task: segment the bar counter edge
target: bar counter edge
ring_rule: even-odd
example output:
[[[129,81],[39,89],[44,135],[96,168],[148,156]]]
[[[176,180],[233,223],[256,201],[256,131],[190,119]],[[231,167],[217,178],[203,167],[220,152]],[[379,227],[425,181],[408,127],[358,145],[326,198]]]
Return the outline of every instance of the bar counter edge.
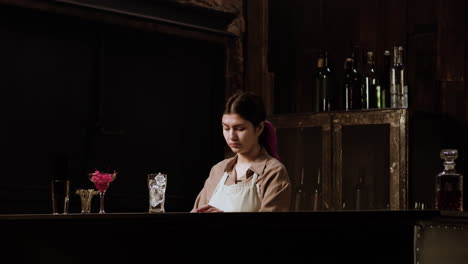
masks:
[[[274,262],[281,261],[304,263],[342,263],[346,262],[371,263],[436,263],[442,260],[446,263],[464,263],[468,256],[464,249],[468,248],[468,214],[464,212],[450,212],[430,210],[407,210],[403,211],[343,211],[264,213],[210,213],[204,214],[183,212],[145,213],[66,214],[62,215],[42,214],[0,215],[0,232],[7,243],[3,250],[5,258],[15,259],[14,263],[112,263],[139,263],[166,260],[178,262],[187,261],[219,262],[226,259],[239,260],[248,256],[248,261]]]

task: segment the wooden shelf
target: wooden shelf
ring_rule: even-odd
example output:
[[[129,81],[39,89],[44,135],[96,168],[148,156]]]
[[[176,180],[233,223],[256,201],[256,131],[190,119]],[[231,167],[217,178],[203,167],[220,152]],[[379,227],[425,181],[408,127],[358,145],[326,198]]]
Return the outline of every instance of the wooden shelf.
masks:
[[[113,0],[103,1],[64,0],[46,1],[22,0],[12,1],[4,0],[0,0],[0,6],[4,6],[17,7],[68,16],[77,17],[88,20],[120,25],[142,30],[151,31],[191,38],[218,41],[224,41],[224,38],[238,37],[233,33],[228,31],[228,26],[238,14],[193,5],[183,4],[176,1],[167,0],[161,1],[117,1]]]

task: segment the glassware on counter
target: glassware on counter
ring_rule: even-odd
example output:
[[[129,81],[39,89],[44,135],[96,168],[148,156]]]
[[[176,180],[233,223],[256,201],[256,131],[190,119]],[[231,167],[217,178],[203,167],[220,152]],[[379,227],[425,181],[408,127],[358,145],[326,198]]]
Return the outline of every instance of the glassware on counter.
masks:
[[[67,179],[55,179],[51,181],[52,209],[52,213],[55,214],[67,214],[69,210],[69,195],[70,181]]]
[[[159,172],[158,174],[152,173],[147,175],[149,194],[149,213],[158,213],[165,212],[165,195],[167,183],[167,175]]]
[[[100,198],[100,208],[99,213],[105,213],[104,204],[104,200],[105,194],[110,184],[110,183],[114,181],[117,175],[117,172],[109,173],[102,173],[98,170],[94,170],[96,171],[88,175],[91,182],[93,182],[99,194]]]
[[[82,214],[91,213],[91,203],[93,196],[99,193],[93,189],[77,189],[76,192],[80,197],[81,205],[81,212]]]

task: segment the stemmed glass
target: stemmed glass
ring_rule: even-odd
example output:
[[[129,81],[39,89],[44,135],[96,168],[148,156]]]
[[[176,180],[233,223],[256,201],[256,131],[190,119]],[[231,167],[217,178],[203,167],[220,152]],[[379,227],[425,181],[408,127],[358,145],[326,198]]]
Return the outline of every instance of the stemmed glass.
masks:
[[[88,174],[90,181],[93,182],[99,194],[100,200],[100,208],[99,213],[105,213],[104,206],[104,200],[105,194],[110,184],[110,183],[114,181],[117,175],[117,172],[109,173],[103,173],[98,170],[96,170],[92,173]]]

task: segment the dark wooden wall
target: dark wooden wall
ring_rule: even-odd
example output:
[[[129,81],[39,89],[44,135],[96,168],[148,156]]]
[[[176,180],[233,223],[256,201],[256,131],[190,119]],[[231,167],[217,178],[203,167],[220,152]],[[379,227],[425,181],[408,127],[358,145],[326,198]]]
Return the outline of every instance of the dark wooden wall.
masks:
[[[148,207],[146,173],[162,171],[168,174],[168,184],[166,210],[171,211],[189,211],[213,164],[223,158],[224,142],[218,130],[219,115],[224,101],[226,53],[225,43],[162,33],[147,29],[159,26],[140,27],[135,23],[109,23],[35,9],[0,6],[0,85],[2,92],[0,107],[0,165],[2,169],[0,187],[0,213],[51,213],[50,180],[54,177],[71,177],[71,213],[79,212],[79,197],[74,193],[76,189],[93,187],[86,174],[94,170],[116,170],[120,173],[106,195],[106,212],[145,212]],[[98,200],[94,199],[93,212],[97,212]]]
[[[276,114],[312,111],[310,100],[313,74],[318,54],[322,50],[328,51],[332,68],[335,72],[339,86],[343,75],[343,64],[346,57],[350,55],[352,45],[359,46],[361,53],[370,50],[376,52],[376,68],[381,70],[384,50],[392,50],[393,43],[398,43],[406,48],[404,61],[409,85],[410,108],[417,111],[438,112],[446,113],[458,120],[465,122],[468,106],[465,102],[467,98],[464,83],[464,1],[460,0],[443,1],[439,0],[397,0],[393,1],[371,0],[347,1],[343,0],[285,1],[269,0],[268,5],[269,12],[268,59],[269,71],[275,74],[273,110]]]
[[[382,69],[384,50],[391,50],[395,42],[404,47],[404,62],[409,93],[409,104],[410,116],[408,150],[410,201],[421,199],[427,204],[433,204],[433,190],[435,175],[443,169],[439,153],[442,148],[456,148],[460,151],[457,163],[457,169],[466,175],[468,116],[468,91],[464,83],[466,54],[464,53],[465,37],[464,1],[460,0],[395,0],[391,1],[375,0],[359,0],[355,1],[339,0],[294,0],[288,1],[271,0],[252,3],[246,1],[247,15],[247,28],[254,32],[250,35],[246,63],[246,87],[267,96],[271,115],[312,112],[312,100],[313,78],[317,57],[322,50],[328,51],[331,66],[336,78],[339,91],[343,77],[343,64],[346,57],[350,55],[353,44],[360,48],[361,54],[369,49],[377,53],[376,60],[377,71]],[[267,9],[267,20],[261,18]]]

